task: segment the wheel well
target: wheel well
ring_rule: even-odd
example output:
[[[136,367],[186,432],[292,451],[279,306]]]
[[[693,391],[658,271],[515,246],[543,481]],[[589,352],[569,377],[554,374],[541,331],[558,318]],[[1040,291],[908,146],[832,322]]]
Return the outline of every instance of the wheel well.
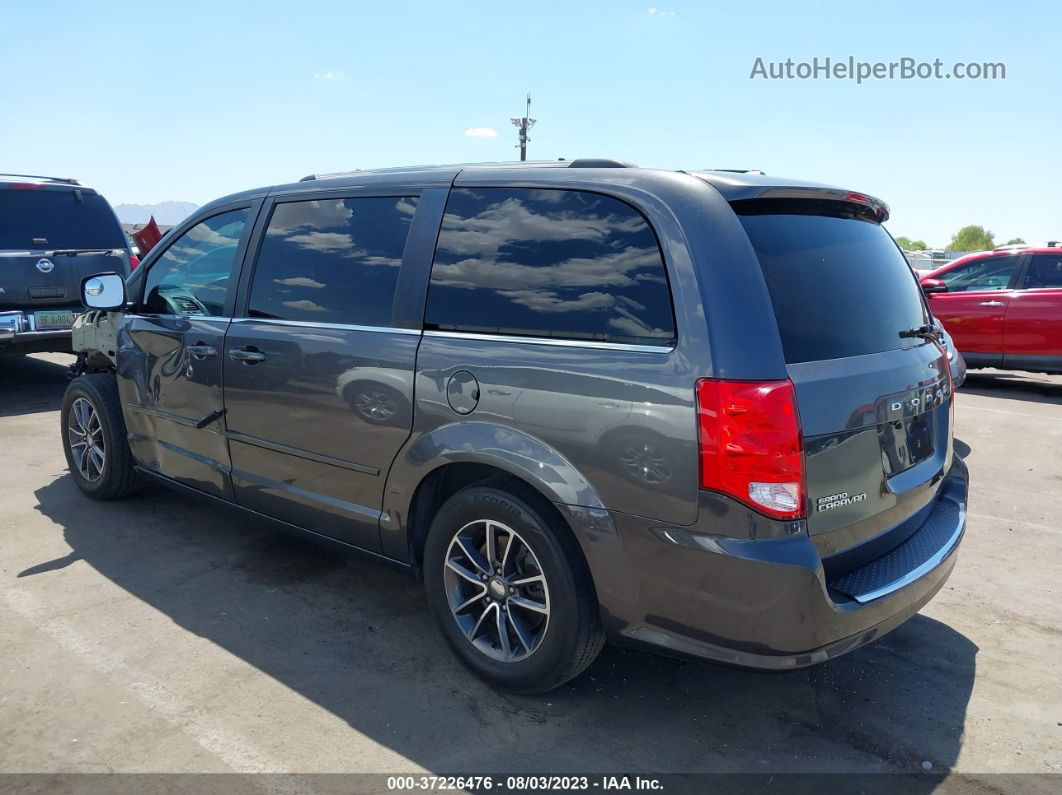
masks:
[[[435,469],[424,478],[418,486],[410,507],[407,530],[410,547],[410,560],[417,578],[421,578],[424,547],[428,531],[436,512],[450,496],[471,485],[489,482],[501,488],[508,488],[518,496],[533,504],[542,512],[553,517],[571,534],[571,529],[559,510],[544,494],[526,481],[500,468],[487,464],[462,462],[447,464]],[[572,532],[572,539],[578,543]]]
[[[75,377],[84,373],[97,372],[115,372],[113,361],[106,353],[95,350],[87,349],[75,352],[76,360],[69,368],[71,374]]]

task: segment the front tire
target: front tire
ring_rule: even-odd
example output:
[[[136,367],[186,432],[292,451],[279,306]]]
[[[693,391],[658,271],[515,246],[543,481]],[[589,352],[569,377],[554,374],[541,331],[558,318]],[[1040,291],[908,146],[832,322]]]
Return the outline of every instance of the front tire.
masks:
[[[61,429],[64,452],[73,480],[85,494],[94,499],[105,500],[122,498],[136,491],[139,484],[130,450],[115,377],[108,373],[92,373],[79,376],[70,383],[65,393],[61,411]]]
[[[496,687],[521,694],[546,693],[578,675],[596,658],[604,642],[596,596],[585,560],[570,530],[551,511],[543,498],[518,482],[500,481],[466,487],[449,498],[435,516],[428,534],[424,555],[425,586],[431,610],[448,644],[464,665]]]

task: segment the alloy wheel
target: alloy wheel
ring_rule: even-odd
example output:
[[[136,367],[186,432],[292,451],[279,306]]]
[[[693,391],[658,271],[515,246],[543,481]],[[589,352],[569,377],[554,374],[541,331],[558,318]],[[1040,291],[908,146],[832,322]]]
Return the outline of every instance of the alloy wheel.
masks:
[[[357,412],[368,420],[383,421],[390,419],[396,412],[395,402],[389,394],[381,390],[368,390],[359,392],[355,395],[355,405]]]
[[[667,456],[659,453],[652,445],[646,442],[631,443],[623,449],[619,458],[621,464],[628,473],[638,480],[651,485],[660,485],[668,483],[672,476],[671,462]]]
[[[550,609],[548,584],[540,563],[527,542],[511,528],[497,521],[484,519],[470,522],[457,531],[449,544],[444,565],[444,583],[452,616],[469,642],[485,655],[500,662],[519,662],[537,651],[545,636],[549,621]]]
[[[72,404],[69,416],[68,431],[68,440],[72,458],[79,473],[86,481],[95,482],[102,476],[106,455],[103,431],[98,413],[90,401],[83,397],[78,397]]]

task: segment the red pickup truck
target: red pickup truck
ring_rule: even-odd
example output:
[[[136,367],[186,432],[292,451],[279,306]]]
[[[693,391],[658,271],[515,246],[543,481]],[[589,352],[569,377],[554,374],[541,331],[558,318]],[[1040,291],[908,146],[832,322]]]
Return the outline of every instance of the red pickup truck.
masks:
[[[1054,242],[1048,246],[998,250],[967,255],[928,274],[920,280],[933,314],[943,322],[970,368],[992,367],[1062,374],[1062,246]]]

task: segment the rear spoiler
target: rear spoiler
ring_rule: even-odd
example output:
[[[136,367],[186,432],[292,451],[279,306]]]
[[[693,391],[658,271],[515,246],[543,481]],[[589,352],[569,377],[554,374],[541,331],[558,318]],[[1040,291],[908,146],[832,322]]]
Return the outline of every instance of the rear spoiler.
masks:
[[[785,180],[744,172],[742,176],[731,177],[729,173],[692,171],[688,173],[707,183],[719,191],[728,202],[758,199],[791,200],[815,200],[853,203],[871,209],[878,222],[882,223],[890,217],[890,209],[885,202],[867,194],[827,185]]]
[[[885,202],[867,194],[842,189],[824,188],[787,187],[769,187],[761,190],[754,196],[743,196],[742,199],[802,199],[835,201],[858,204],[871,209],[876,217],[879,223],[884,223],[890,216],[890,208]],[[729,201],[738,200],[730,197]]]

